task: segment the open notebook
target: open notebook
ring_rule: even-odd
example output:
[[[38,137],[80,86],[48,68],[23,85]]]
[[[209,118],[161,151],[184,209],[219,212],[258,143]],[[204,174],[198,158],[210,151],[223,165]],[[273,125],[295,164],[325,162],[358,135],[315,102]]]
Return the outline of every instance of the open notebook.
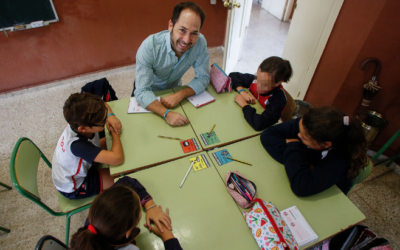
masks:
[[[200,94],[198,95],[194,95],[186,98],[196,107],[197,108],[198,108],[215,101],[215,99],[211,94],[206,91],[204,91]]]
[[[140,105],[137,101],[135,97],[131,97],[129,103],[128,109],[128,113],[152,113],[152,111],[150,111],[140,106]],[[156,98],[160,101],[161,97],[160,96]]]

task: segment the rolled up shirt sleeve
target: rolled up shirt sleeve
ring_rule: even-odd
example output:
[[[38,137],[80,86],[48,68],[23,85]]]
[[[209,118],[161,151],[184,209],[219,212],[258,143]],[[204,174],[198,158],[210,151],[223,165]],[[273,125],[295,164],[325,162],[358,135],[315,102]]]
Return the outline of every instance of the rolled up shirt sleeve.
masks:
[[[193,65],[193,67],[195,71],[195,77],[188,85],[188,87],[192,88],[196,94],[197,95],[201,93],[206,89],[209,84],[210,80],[209,65],[209,53],[207,47],[207,43],[204,37],[202,35],[197,42],[201,42],[202,49]]]
[[[135,81],[136,89],[134,94],[138,102],[141,106],[145,108],[157,99],[155,95],[152,90],[153,79],[154,75],[153,71],[154,57],[154,50],[152,44],[152,37],[148,37],[141,45],[138,50],[136,57],[136,76]]]

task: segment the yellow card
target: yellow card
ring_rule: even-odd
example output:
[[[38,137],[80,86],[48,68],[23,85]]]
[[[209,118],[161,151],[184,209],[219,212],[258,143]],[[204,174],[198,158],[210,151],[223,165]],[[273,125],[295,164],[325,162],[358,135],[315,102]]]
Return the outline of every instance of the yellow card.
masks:
[[[194,162],[193,167],[194,171],[198,171],[210,167],[210,165],[207,159],[204,154],[202,154],[195,157],[189,159],[190,162]]]

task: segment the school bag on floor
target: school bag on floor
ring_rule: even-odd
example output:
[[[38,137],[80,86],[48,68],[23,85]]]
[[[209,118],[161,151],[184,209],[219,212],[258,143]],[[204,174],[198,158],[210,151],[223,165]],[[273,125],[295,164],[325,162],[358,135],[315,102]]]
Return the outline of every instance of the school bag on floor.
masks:
[[[249,212],[243,212],[243,216],[257,243],[261,250],[298,250],[300,249],[290,230],[281,216],[279,211],[272,203],[263,201],[263,200],[257,198],[253,207]]]

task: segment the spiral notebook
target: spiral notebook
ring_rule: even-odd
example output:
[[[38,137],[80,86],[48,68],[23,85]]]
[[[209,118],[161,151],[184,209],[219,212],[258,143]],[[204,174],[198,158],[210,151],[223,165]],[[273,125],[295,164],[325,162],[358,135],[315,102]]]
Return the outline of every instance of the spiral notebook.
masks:
[[[186,98],[197,108],[198,108],[215,101],[215,99],[211,94],[206,91],[204,91],[200,94],[196,95],[194,95]]]

